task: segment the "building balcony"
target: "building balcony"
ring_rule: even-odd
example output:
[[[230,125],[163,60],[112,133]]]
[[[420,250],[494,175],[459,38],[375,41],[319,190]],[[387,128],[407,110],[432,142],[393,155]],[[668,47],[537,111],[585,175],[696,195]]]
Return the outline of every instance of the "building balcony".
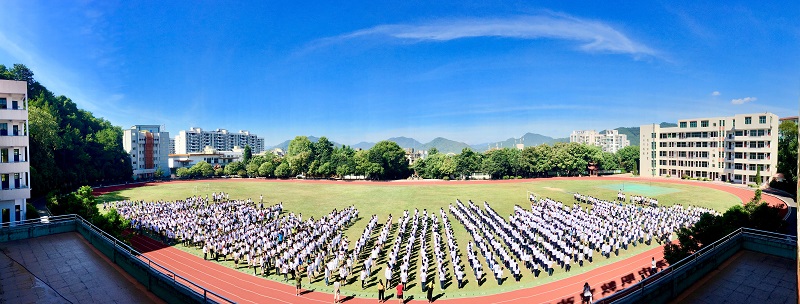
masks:
[[[25,147],[29,146],[29,137],[27,136],[2,135],[0,132],[0,147]],[[17,133],[22,135],[22,132]],[[11,135],[11,132],[7,133]]]
[[[5,162],[0,162],[0,173],[4,173],[15,172],[15,173],[22,172],[29,172],[29,168],[30,164],[27,162],[11,162],[3,163]]]
[[[7,108],[9,109],[0,109],[0,120],[23,121],[27,121],[28,119],[28,111],[24,109],[13,109]]]
[[[0,190],[0,201],[5,200],[25,199],[30,198],[30,188],[25,187],[16,189],[13,188],[9,189],[4,189]],[[11,186],[13,186],[13,182],[12,184]]]

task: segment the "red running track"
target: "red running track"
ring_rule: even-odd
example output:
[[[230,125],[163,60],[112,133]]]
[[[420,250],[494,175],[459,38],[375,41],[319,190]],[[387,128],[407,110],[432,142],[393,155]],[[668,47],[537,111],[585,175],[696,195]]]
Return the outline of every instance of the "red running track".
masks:
[[[190,280],[231,300],[242,303],[333,303],[333,294],[318,292],[308,292],[299,297],[294,295],[294,286],[280,283],[238,271],[221,265],[215,262],[207,261],[188,253],[172,247],[167,247],[156,241],[146,237],[133,237],[132,242],[134,247],[155,262]],[[467,304],[490,303],[580,303],[579,294],[585,281],[592,286],[595,300],[602,298],[637,282],[644,276],[649,268],[651,258],[656,258],[661,269],[666,266],[663,257],[663,247],[659,246],[633,257],[591,270],[585,273],[547,284],[500,294],[477,297],[454,299],[440,299],[435,302]],[[645,181],[692,185],[711,188],[731,193],[740,198],[744,204],[754,196],[752,190],[716,183],[658,179],[614,177],[586,177],[577,179],[602,180]],[[775,197],[766,194],[762,197],[771,205],[786,208],[782,201]],[[354,304],[375,303],[377,299],[368,299],[351,297],[345,302]],[[377,183],[388,185],[431,184],[431,182],[399,182],[397,183]],[[316,183],[342,183],[335,181],[301,181]],[[387,294],[392,295],[392,289],[387,288]],[[343,293],[341,298],[348,298],[349,294]],[[522,181],[544,181],[548,179]],[[476,183],[474,180],[462,183]],[[460,182],[440,182],[450,184]],[[417,303],[425,299],[415,299]],[[112,191],[121,190],[118,186]]]

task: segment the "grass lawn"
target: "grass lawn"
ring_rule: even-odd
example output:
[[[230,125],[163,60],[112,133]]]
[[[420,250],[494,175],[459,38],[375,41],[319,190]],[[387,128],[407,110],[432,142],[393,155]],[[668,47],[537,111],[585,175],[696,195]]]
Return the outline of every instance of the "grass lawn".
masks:
[[[487,202],[505,219],[513,210],[513,205],[528,206],[527,192],[559,200],[567,204],[573,204],[572,194],[576,192],[610,200],[616,198],[617,190],[602,187],[622,183],[618,181],[575,180],[535,180],[516,183],[431,185],[405,185],[401,182],[368,184],[348,184],[344,182],[333,184],[268,182],[244,179],[219,182],[200,181],[192,183],[169,183],[123,190],[98,197],[101,202],[128,199],[149,201],[158,200],[171,201],[197,195],[204,195],[222,191],[230,194],[230,198],[259,200],[259,195],[263,194],[265,205],[283,202],[286,212],[302,213],[304,217],[313,216],[317,218],[337,208],[353,205],[360,210],[360,218],[344,232],[352,243],[359,238],[372,214],[377,214],[379,224],[373,231],[373,237],[377,236],[388,214],[393,214],[396,224],[403,210],[424,209],[435,211],[442,207],[447,211],[447,206],[458,198],[465,202],[470,199],[477,203]],[[478,286],[470,266],[466,265],[465,271],[468,282],[464,288],[458,290],[454,283],[445,289],[443,298],[464,297],[499,293],[543,284],[585,272],[597,267],[618,261],[637,254],[654,247],[655,245],[632,247],[626,251],[620,249],[620,256],[606,260],[595,253],[595,263],[582,267],[575,265],[569,273],[559,269],[549,278],[545,273],[537,278],[522,268],[523,279],[516,283],[512,276],[499,286],[492,276],[488,275],[482,285]],[[657,184],[657,187],[670,188],[663,195],[651,195],[665,206],[676,204],[706,206],[722,212],[731,206],[742,203],[736,196],[721,191],[689,185]],[[383,278],[384,257],[380,257],[366,291],[362,291],[358,280],[343,287],[342,294],[363,297],[377,297],[376,278]],[[411,265],[408,295],[420,300],[424,298],[418,278],[420,263],[418,245],[412,256],[416,262]],[[463,262],[466,262],[466,244],[472,238],[452,214],[450,218]],[[320,291],[332,292],[332,287],[326,287],[321,276],[310,288]],[[199,249],[177,245],[176,248],[201,256]],[[648,188],[650,183],[624,182],[634,188]],[[431,258],[433,242],[429,232],[426,240]],[[435,278],[435,259],[432,259],[429,278]],[[393,227],[387,244],[393,244],[397,227]],[[362,266],[359,262],[349,280],[354,280]],[[447,265],[448,272],[455,282],[451,265]],[[387,295],[393,294],[392,289],[387,287]],[[308,281],[304,279],[303,287],[308,288]],[[437,284],[435,294],[442,292]],[[269,278],[281,282],[276,275]],[[368,253],[370,249],[363,249],[362,254]],[[233,268],[233,261],[225,264]],[[484,272],[489,266],[484,264]]]

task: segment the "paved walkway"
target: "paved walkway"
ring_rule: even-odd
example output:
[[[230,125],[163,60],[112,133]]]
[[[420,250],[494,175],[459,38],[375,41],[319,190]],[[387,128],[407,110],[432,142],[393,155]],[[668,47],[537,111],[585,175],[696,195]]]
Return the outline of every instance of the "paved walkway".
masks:
[[[677,298],[673,303],[696,303],[700,304],[723,303],[740,303],[744,304],[761,303],[797,303],[795,264],[795,260],[744,250],[731,257],[716,271],[709,274],[700,282]]]
[[[152,294],[146,291],[145,287],[134,280],[120,269],[114,266],[91,246],[77,233],[71,232],[0,244],[0,303],[158,303],[162,301]]]

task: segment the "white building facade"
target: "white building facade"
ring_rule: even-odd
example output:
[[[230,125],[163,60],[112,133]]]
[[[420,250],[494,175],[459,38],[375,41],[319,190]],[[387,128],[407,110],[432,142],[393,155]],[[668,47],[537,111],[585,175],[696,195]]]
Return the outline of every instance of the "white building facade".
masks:
[[[205,131],[200,128],[195,127],[188,130],[181,130],[175,138],[175,154],[179,154],[198,153],[203,151],[205,147],[211,147],[219,151],[232,151],[236,146],[241,147],[250,146],[253,154],[261,153],[264,149],[264,139],[245,130],[241,130],[237,133],[232,133],[225,129],[218,129],[214,131]]]
[[[700,118],[679,120],[677,127],[662,128],[657,124],[641,125],[640,130],[640,171],[642,176],[650,176],[706,178],[726,182],[764,184],[777,172],[779,118],[773,113],[754,113],[752,114],[741,114],[729,117]],[[761,181],[755,178],[760,169]]]
[[[181,154],[169,154],[169,168],[171,173],[175,174],[179,168],[189,168],[202,161],[209,163],[213,168],[223,167],[229,163],[242,160],[244,151],[241,147],[236,147],[231,151],[218,151],[211,147],[205,147],[202,152]]]
[[[602,147],[600,148],[605,152],[615,153],[619,150],[630,145],[630,142],[625,134],[619,134],[618,130],[606,130],[599,132],[592,130],[574,130],[570,136],[570,142],[574,142]]]
[[[156,177],[155,174],[159,167],[166,176],[169,172],[168,160],[170,141],[169,133],[165,131],[161,131],[161,127],[157,125],[136,125],[123,131],[123,149],[130,154],[131,162],[133,170],[134,179],[146,179]]]
[[[28,117],[27,83],[23,81],[0,80],[0,212],[2,216],[0,221],[4,224],[25,220],[26,202],[30,197],[30,179]]]

